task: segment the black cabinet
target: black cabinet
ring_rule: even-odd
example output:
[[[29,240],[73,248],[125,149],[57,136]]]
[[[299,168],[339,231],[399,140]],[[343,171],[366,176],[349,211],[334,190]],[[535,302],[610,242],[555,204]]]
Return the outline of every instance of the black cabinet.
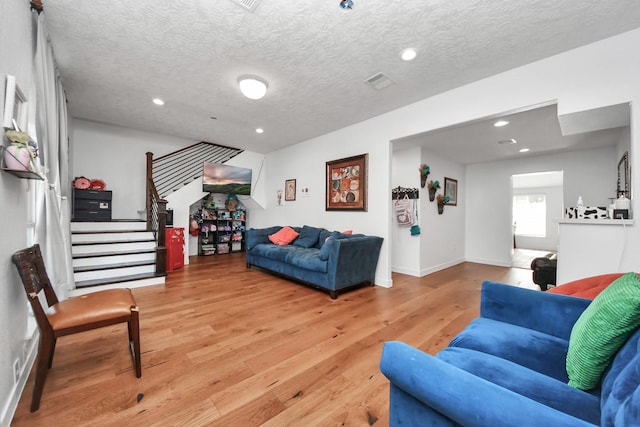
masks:
[[[112,220],[112,192],[104,190],[101,191],[95,190],[73,189],[73,219],[77,221],[89,221]]]

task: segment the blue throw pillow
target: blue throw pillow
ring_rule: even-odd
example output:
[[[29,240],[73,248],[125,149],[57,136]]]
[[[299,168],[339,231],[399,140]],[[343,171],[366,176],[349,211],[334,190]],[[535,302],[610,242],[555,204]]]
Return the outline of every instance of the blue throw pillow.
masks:
[[[325,242],[332,233],[333,232],[325,229],[321,229],[321,231],[319,234],[318,240],[316,243],[315,247],[319,249],[321,249]]]
[[[293,245],[305,248],[309,248],[315,245],[318,239],[321,229],[314,227],[304,225],[300,231],[300,235],[293,241]]]
[[[331,234],[323,245],[318,255],[320,260],[327,261],[332,250],[334,250],[334,241],[341,236],[341,233],[335,231],[331,233]]]

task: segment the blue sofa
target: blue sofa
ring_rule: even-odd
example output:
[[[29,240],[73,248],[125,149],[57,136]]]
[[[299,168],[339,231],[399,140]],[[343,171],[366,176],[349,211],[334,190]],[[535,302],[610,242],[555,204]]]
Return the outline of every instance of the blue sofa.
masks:
[[[442,350],[434,357],[401,342],[385,342],[379,368],[390,381],[390,426],[397,426],[569,426],[640,426],[640,333],[637,329],[617,352],[602,376],[599,384],[595,389],[584,391],[567,385],[566,358],[572,326],[592,301],[576,297],[540,292],[484,281],[481,296],[481,316],[473,321]]]
[[[338,292],[363,283],[373,285],[379,255],[383,239],[381,237],[358,234],[349,235],[308,226],[292,228],[301,234],[290,245],[276,245],[269,240],[269,236],[279,231],[282,227],[277,226],[267,228],[246,230],[246,259],[247,267],[256,266],[316,287],[328,291],[332,299],[337,298]]]

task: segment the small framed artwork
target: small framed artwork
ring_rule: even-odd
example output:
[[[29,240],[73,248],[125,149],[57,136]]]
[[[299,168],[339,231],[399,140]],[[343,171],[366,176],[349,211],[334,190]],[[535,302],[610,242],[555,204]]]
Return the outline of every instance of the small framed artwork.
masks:
[[[27,116],[28,112],[27,107],[27,100],[20,88],[17,84],[15,76],[11,75],[7,75],[6,81],[5,98],[3,125],[4,129],[14,129],[18,131],[26,131],[27,125]]]
[[[449,197],[449,202],[448,200],[447,205],[453,206],[457,206],[458,184],[458,180],[446,177],[445,176],[444,183],[444,195]]]
[[[285,181],[285,201],[295,201],[296,199],[296,179],[290,179]]]
[[[368,153],[347,158],[326,162],[326,211],[337,210],[367,211],[367,169]]]

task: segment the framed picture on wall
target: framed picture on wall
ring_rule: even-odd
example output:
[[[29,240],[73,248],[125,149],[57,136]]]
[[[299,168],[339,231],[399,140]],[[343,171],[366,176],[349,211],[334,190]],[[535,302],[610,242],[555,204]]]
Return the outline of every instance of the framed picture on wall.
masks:
[[[3,125],[4,129],[13,129],[19,131],[27,131],[27,121],[28,117],[27,100],[19,86],[17,84],[15,76],[11,75],[7,75],[6,79],[5,98]]]
[[[447,203],[448,206],[457,206],[458,185],[458,181],[455,179],[445,177],[444,182],[444,195],[449,197],[449,201]]]
[[[367,167],[368,153],[347,158],[326,162],[326,211],[337,210],[367,211]]]
[[[285,201],[295,201],[296,199],[296,179],[290,179],[285,181]]]

